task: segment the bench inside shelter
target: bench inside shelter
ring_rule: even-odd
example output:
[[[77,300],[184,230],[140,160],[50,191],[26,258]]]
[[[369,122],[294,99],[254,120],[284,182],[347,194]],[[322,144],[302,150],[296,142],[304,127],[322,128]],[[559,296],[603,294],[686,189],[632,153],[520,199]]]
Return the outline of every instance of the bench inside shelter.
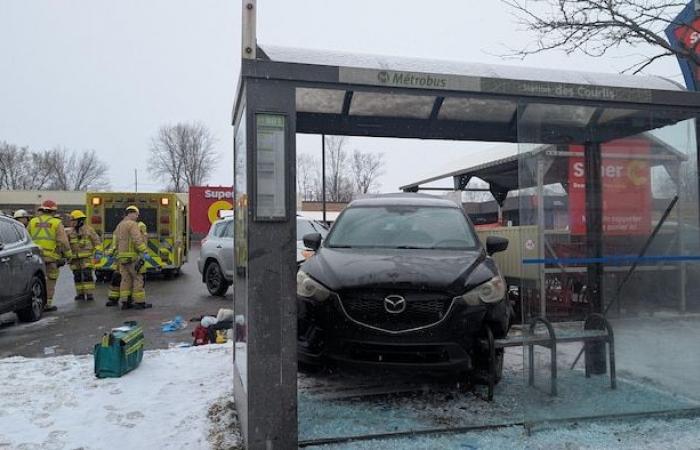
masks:
[[[487,327],[487,336],[483,344],[489,351],[488,401],[492,401],[496,382],[496,350],[511,347],[527,346],[528,354],[528,386],[534,386],[535,373],[534,368],[534,346],[540,346],[550,348],[550,395],[557,396],[557,345],[581,341],[584,345],[584,354],[586,354],[589,344],[595,342],[607,344],[611,388],[616,389],[615,355],[614,350],[614,335],[612,327],[608,320],[601,314],[594,313],[589,315],[581,324],[581,329],[560,329],[556,330],[552,323],[546,319],[541,317],[533,318],[525,335],[510,335],[500,339],[494,339],[492,331]],[[585,376],[590,377],[591,370],[589,360],[585,359]],[[538,333],[538,327],[542,323],[547,333]]]

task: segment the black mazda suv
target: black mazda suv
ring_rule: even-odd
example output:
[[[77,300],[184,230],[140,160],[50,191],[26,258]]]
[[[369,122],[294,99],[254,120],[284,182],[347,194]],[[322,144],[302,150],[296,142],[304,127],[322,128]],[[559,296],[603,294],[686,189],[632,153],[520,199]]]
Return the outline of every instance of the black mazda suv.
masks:
[[[298,328],[299,361],[304,364],[342,363],[393,368],[440,370],[466,372],[485,370],[488,358],[481,343],[489,326],[496,338],[506,336],[510,327],[512,308],[506,297],[505,283],[490,255],[506,249],[508,242],[501,238],[489,238],[485,248],[480,243],[469,219],[461,207],[452,201],[422,194],[389,194],[351,202],[338,218],[325,240],[317,233],[304,236],[305,245],[317,252],[301,266],[297,276]],[[502,353],[498,353],[497,371],[502,370]]]

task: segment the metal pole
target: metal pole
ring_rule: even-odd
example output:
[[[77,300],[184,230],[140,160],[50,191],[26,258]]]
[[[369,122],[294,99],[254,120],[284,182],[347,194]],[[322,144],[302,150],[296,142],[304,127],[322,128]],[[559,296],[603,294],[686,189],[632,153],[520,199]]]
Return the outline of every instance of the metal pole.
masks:
[[[326,207],[326,173],[325,154],[326,156],[325,147],[325,135],[322,135],[322,220],[324,224],[327,224]]]
[[[135,187],[134,192],[138,193],[138,182],[137,169],[134,169],[134,179]]]
[[[242,59],[255,59],[256,57],[257,44],[256,39],[256,0],[243,0],[242,21]]]
[[[584,155],[585,164],[586,226],[586,245],[589,258],[603,258],[603,208],[601,166],[602,162],[601,151],[601,144],[597,142],[589,142],[585,144]],[[603,281],[604,271],[602,262],[596,262],[587,264],[587,291],[592,313],[604,313],[603,292]],[[585,343],[586,353],[586,366],[592,374],[606,374],[605,344],[598,342]]]
[[[546,226],[545,219],[544,177],[544,160],[540,155],[537,159],[536,173],[537,191],[537,203],[538,247],[538,258],[545,259],[545,230]],[[546,264],[542,263],[539,275],[540,309],[539,317],[546,318],[546,274],[545,272]]]

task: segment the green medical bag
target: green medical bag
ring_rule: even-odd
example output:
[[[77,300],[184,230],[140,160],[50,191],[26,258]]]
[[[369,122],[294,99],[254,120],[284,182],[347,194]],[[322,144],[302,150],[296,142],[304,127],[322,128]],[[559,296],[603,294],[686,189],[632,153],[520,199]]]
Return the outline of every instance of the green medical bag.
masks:
[[[134,321],[124,322],[124,326],[113,329],[110,333],[103,336],[102,342],[95,345],[94,350],[94,367],[95,375],[99,378],[114,378],[119,377],[138,367],[143,357],[144,337],[142,328]]]

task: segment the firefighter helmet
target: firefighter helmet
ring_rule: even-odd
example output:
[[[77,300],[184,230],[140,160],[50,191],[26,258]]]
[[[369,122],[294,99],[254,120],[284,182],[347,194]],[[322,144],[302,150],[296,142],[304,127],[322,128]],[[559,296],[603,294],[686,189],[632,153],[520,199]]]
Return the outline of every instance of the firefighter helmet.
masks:
[[[76,220],[84,219],[87,217],[83,211],[79,210],[72,210],[70,214],[71,219]]]
[[[13,218],[17,219],[22,218],[29,218],[32,216],[24,209],[19,209],[15,211],[13,215]]]
[[[41,205],[38,210],[49,211],[57,211],[58,207],[58,206],[54,201],[50,200],[45,200]]]
[[[131,205],[126,208],[126,212],[128,213],[132,212],[136,212],[138,215],[140,211],[138,207],[134,205]]]

